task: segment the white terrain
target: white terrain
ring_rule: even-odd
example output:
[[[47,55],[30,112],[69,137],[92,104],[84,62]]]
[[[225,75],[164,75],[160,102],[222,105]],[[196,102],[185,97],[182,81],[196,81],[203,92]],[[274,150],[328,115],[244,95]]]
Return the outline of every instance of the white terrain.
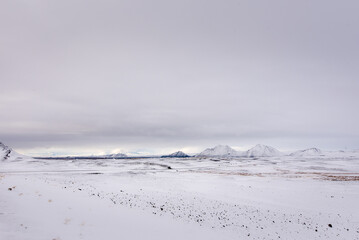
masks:
[[[196,157],[178,158],[80,159],[38,159],[22,156],[1,143],[0,148],[0,240],[44,239],[52,240],[81,239],[207,239],[359,239],[359,152],[333,152],[329,153],[312,151],[287,155],[269,147],[259,145],[245,153],[240,153],[227,146],[221,146],[206,150]]]

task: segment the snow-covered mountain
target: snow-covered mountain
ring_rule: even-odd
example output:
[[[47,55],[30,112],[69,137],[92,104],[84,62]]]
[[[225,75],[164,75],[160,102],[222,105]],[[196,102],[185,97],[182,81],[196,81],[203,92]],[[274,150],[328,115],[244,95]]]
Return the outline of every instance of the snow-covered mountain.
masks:
[[[290,156],[300,157],[305,156],[315,156],[322,155],[323,153],[320,149],[316,148],[311,148],[307,149],[301,150],[291,153]]]
[[[12,151],[13,150],[4,144],[0,142],[0,160],[5,160],[9,158]]]
[[[117,153],[115,154],[111,154],[103,156],[106,158],[115,158],[113,159],[120,158],[125,158],[129,157],[125,154],[121,153]]]
[[[0,161],[5,160],[19,160],[25,157],[26,158],[31,158],[26,156],[25,156],[16,152],[12,149],[6,145],[1,142],[0,143]]]
[[[281,156],[282,154],[281,152],[276,149],[272,147],[260,144],[257,144],[256,146],[248,150],[245,155],[247,157],[266,157]]]
[[[233,149],[227,145],[218,145],[213,148],[208,148],[206,149],[202,152],[195,156],[197,156],[201,157],[206,156],[227,157],[236,156],[240,156],[244,155],[240,152]]]
[[[181,151],[179,151],[172,153],[172,154],[160,156],[163,158],[182,158],[191,157],[185,153]]]

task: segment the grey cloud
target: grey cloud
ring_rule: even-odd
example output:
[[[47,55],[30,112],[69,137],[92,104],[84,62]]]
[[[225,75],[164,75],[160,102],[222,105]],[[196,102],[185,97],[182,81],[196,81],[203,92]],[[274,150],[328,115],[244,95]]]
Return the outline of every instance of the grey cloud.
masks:
[[[358,148],[359,136],[357,103],[359,86],[359,48],[358,1],[238,1],[104,1],[60,1],[52,2],[40,1],[3,1],[0,5],[0,111],[0,139],[22,150],[42,146],[93,146],[99,142],[103,145],[151,147],[191,145],[201,147],[206,144],[221,143],[236,145],[259,142],[282,145],[289,148],[314,144],[323,148]]]

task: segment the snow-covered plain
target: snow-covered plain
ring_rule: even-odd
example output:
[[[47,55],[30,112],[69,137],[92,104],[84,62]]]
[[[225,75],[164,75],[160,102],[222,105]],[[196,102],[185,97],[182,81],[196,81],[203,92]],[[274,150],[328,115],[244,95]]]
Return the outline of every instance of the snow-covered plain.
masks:
[[[108,159],[55,160],[51,159],[11,158],[0,161],[0,239],[189,239],[359,239],[359,158],[357,152],[304,157],[287,156],[252,158],[235,157],[231,158],[207,157],[172,158]]]

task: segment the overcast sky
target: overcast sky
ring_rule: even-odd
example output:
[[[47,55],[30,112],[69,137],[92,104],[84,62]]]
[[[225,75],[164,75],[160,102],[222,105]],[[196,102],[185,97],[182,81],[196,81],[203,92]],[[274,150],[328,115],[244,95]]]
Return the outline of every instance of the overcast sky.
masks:
[[[109,0],[93,1],[87,0],[33,1],[2,0],[0,7],[0,140],[21,152],[32,155],[58,155],[120,152],[153,154],[180,150],[195,152],[217,144],[226,144],[243,150],[257,143],[268,144],[283,150],[316,146],[323,149],[359,149],[359,1],[307,0],[246,0],[151,0]]]

